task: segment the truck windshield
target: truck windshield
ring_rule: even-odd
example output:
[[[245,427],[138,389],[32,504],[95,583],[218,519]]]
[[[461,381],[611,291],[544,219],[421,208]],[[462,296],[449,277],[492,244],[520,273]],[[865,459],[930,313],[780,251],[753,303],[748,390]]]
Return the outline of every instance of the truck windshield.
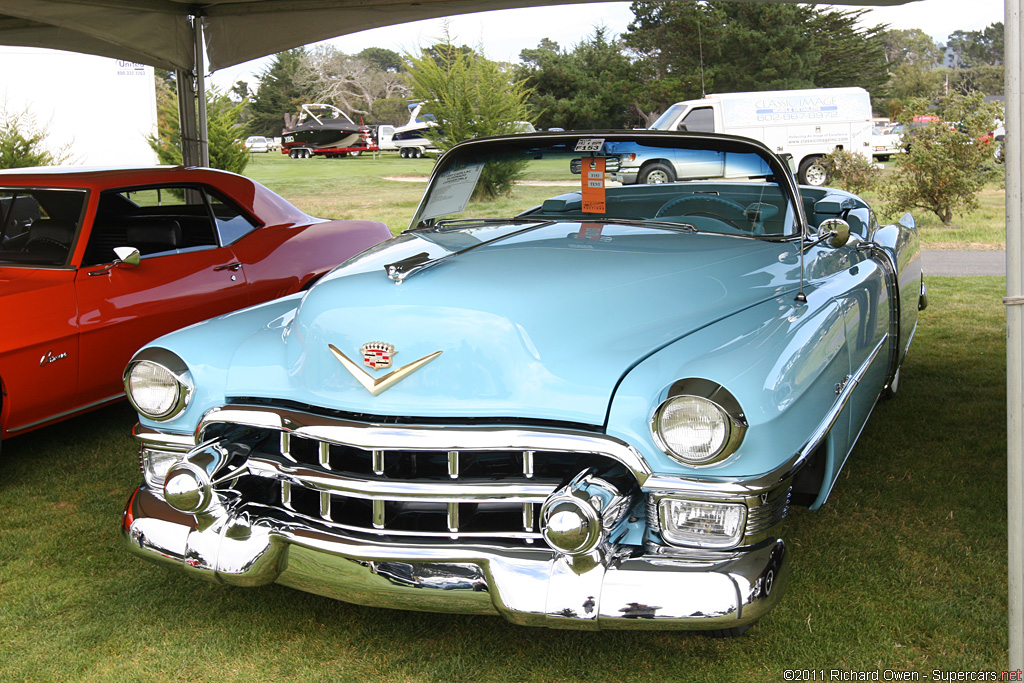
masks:
[[[676,103],[668,108],[649,128],[653,130],[673,130],[672,125],[678,118],[687,105],[681,103]]]

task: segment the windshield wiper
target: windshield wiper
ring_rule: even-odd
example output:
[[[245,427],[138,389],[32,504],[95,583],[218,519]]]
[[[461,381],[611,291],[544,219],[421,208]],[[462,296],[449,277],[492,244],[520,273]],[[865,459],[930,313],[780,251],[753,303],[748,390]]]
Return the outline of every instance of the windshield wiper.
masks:
[[[405,232],[415,232],[453,227],[461,227],[467,225],[492,224],[510,224],[533,223],[542,224],[546,225],[555,222],[549,219],[541,219],[534,217],[512,217],[484,218],[478,217],[473,218],[443,219],[432,225],[426,226],[419,226],[415,228],[411,228]]]

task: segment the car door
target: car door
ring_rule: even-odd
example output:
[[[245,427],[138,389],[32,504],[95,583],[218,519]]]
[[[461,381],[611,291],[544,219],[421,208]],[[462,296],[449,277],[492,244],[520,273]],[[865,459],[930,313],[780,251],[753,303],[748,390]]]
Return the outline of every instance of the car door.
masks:
[[[855,233],[846,245],[836,248],[826,243],[813,248],[807,254],[810,278],[828,286],[835,294],[834,299],[841,309],[844,321],[850,364],[849,374],[836,387],[837,400],[845,401],[841,420],[837,421],[830,435],[832,446],[826,458],[822,491],[814,507],[823,503],[869,416],[887,377],[892,349],[896,341],[890,333],[891,311],[891,291],[887,273],[876,260],[872,259],[870,250],[860,248],[864,241]]]
[[[205,190],[193,187],[163,187],[105,192],[100,198],[93,235],[75,282],[78,301],[81,357],[78,403],[87,403],[122,393],[121,374],[132,354],[141,346],[159,336],[196,322],[245,307],[248,301],[244,269],[231,248],[219,244]],[[141,260],[137,267],[122,263],[112,265],[113,245],[140,248]]]
[[[4,314],[0,337],[0,387],[3,391],[0,406],[3,430],[16,434],[71,412],[76,402],[78,357],[77,306],[74,287],[75,271],[70,262],[89,195],[85,190],[69,188],[9,187],[0,190],[0,307]]]

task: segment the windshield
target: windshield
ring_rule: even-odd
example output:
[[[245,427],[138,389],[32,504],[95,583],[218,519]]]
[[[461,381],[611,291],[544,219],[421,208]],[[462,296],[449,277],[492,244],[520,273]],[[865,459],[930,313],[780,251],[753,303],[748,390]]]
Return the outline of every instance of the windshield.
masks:
[[[454,148],[440,159],[411,227],[419,228],[500,218],[517,222],[541,221],[651,224],[683,230],[722,233],[779,240],[796,234],[796,213],[786,169],[779,160],[762,149],[736,139],[707,136],[613,133],[576,133],[487,140]]]
[[[16,189],[0,189],[0,265],[20,265],[61,266],[67,263],[77,234],[87,195],[86,191],[82,190],[20,188]]]

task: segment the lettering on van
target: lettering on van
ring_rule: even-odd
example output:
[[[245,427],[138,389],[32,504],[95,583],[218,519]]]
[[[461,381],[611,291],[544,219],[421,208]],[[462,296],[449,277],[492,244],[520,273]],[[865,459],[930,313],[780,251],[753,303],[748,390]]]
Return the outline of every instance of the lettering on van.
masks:
[[[144,64],[121,60],[116,60],[117,66],[116,76],[146,76],[146,67]]]

